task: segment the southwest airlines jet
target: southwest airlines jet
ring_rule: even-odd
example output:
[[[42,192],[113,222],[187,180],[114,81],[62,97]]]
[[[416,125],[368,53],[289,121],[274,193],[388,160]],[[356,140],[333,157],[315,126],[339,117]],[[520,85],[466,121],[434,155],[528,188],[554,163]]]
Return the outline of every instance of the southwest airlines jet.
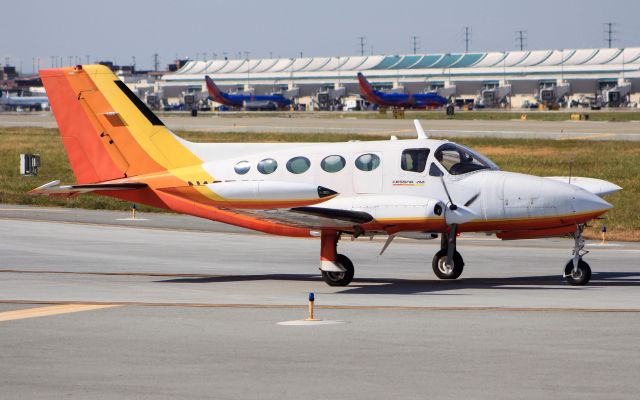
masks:
[[[266,106],[270,104],[278,108],[285,108],[291,105],[292,101],[280,94],[264,95],[243,95],[231,94],[221,91],[211,78],[209,76],[205,76],[206,83],[208,92],[211,99],[216,102],[231,107],[241,108],[244,107],[253,107],[257,108]]]
[[[106,67],[98,65],[79,66],[40,71],[77,184],[67,185],[54,181],[32,190],[31,194],[69,196],[87,193],[109,196],[272,234],[296,237],[319,238],[319,265],[324,282],[333,286],[349,285],[354,275],[354,266],[348,257],[337,252],[338,242],[342,237],[387,237],[383,252],[397,236],[425,239],[440,238],[440,248],[433,257],[432,268],[438,279],[457,279],[466,265],[457,249],[456,238],[458,232],[488,232],[502,239],[517,239],[569,235],[574,238],[573,256],[562,267],[562,276],[572,285],[585,285],[591,277],[591,269],[583,259],[585,242],[582,235],[585,224],[607,212],[613,206],[601,198],[622,188],[612,183],[592,178],[540,177],[503,171],[488,158],[467,147],[449,141],[429,139],[416,120],[417,139],[336,143],[193,143],[176,136]]]
[[[382,107],[423,108],[444,106],[449,102],[446,98],[434,93],[417,94],[391,93],[385,93],[381,91],[375,90],[361,72],[357,74],[359,84],[361,97],[367,101]]]

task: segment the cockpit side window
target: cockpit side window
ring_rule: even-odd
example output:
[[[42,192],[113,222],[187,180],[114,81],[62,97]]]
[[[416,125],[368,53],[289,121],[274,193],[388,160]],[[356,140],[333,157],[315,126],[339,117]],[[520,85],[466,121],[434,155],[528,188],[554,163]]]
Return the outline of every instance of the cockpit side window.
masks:
[[[464,147],[451,143],[447,143],[438,148],[435,153],[435,159],[452,175],[460,175],[475,171],[487,169],[498,169],[498,167],[489,160]]]
[[[401,166],[402,170],[421,173],[425,170],[427,160],[429,153],[429,149],[425,148],[418,148],[414,149],[407,149],[402,152],[401,159]]]
[[[445,175],[443,173],[437,165],[433,162],[432,162],[430,166],[430,168],[429,175],[432,176],[437,177]]]

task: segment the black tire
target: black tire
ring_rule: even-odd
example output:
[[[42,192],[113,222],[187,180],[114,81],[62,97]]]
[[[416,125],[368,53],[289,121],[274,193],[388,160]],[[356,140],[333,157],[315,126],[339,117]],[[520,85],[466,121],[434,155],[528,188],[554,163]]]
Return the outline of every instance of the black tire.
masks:
[[[581,286],[585,285],[590,281],[591,275],[591,269],[588,263],[587,263],[581,259],[578,262],[578,266],[575,276],[573,273],[573,260],[570,260],[566,265],[564,271],[564,275],[567,282],[571,285],[577,286]]]
[[[447,249],[442,249],[435,254],[433,258],[432,265],[433,270],[436,276],[440,279],[457,279],[461,275],[463,271],[464,263],[463,259],[459,252],[455,251],[453,258],[454,267],[450,269],[445,268],[444,265],[447,255]]]
[[[330,286],[345,286],[349,285],[352,281],[354,274],[354,268],[353,264],[349,258],[341,254],[337,254],[336,263],[340,265],[347,270],[344,272],[332,272],[322,271],[321,274],[324,281]]]

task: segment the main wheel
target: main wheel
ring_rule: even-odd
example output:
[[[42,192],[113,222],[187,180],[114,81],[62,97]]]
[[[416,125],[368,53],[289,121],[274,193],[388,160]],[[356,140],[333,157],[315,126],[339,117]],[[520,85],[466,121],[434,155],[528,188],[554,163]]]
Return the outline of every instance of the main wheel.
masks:
[[[333,272],[323,271],[321,272],[323,280],[330,286],[346,286],[350,284],[353,278],[354,274],[354,268],[353,264],[349,258],[341,254],[337,254],[336,263],[347,270],[343,272]]]
[[[574,273],[573,266],[573,260],[571,260],[567,263],[565,267],[564,274],[566,281],[571,285],[579,286],[586,285],[590,281],[591,275],[591,270],[589,264],[584,261],[581,258],[578,262],[576,271]]]
[[[453,266],[446,266],[447,251],[446,249],[442,249],[435,254],[432,263],[432,267],[435,274],[439,279],[456,279],[460,276],[463,271],[464,263],[463,259],[459,252],[455,251],[453,258]]]

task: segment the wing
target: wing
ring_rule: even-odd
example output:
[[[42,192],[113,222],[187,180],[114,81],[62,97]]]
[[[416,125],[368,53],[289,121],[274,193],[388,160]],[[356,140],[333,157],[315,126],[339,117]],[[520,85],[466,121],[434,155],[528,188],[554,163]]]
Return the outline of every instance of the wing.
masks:
[[[107,191],[133,190],[146,188],[148,184],[142,183],[108,183],[90,184],[68,185],[60,185],[60,181],[56,180],[43,185],[28,192],[30,195],[42,195],[55,196],[72,197],[83,193],[87,193],[97,191]]]
[[[313,229],[342,229],[349,228],[370,222],[374,220],[373,216],[366,212],[338,209],[333,209],[317,207],[296,207],[298,208],[282,209],[255,210],[243,209],[224,209],[237,214],[249,216],[258,219],[274,223],[297,227]]]

